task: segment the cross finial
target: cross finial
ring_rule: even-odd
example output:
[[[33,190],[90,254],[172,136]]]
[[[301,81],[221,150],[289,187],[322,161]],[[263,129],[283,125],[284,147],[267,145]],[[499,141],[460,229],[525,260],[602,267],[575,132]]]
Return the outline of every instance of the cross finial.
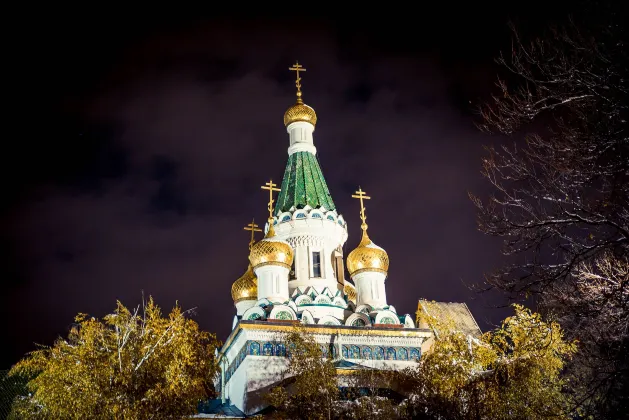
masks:
[[[296,83],[295,83],[297,90],[297,99],[300,103],[302,94],[301,89],[301,78],[299,74],[300,71],[305,72],[306,70],[305,68],[296,61],[296,62],[293,66],[288,69],[291,71],[295,71],[296,73]]]
[[[269,192],[269,201],[268,205],[269,215],[269,222],[272,222],[273,216],[273,205],[274,201],[273,196],[273,192],[277,192],[282,191],[278,188],[274,188],[278,186],[271,180],[269,182],[265,183],[265,185],[261,187],[261,189],[270,191]]]
[[[358,191],[356,191],[356,193],[352,195],[352,198],[356,198],[360,200],[360,204],[361,208],[360,215],[362,221],[361,230],[362,228],[365,232],[367,228],[366,219],[365,208],[364,204],[364,200],[368,200],[372,198],[368,196],[367,196],[365,192],[362,190],[360,186],[359,187]]]
[[[251,233],[251,238],[249,244],[249,249],[250,251],[252,247],[255,242],[255,232],[262,232],[262,229],[259,229],[259,226],[256,224],[254,219],[252,219],[252,222],[247,225],[244,229],[244,230],[252,232]]]

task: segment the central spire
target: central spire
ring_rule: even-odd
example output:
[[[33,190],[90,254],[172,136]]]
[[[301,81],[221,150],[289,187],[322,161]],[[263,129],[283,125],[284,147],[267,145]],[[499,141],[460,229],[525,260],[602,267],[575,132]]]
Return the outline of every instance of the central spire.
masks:
[[[296,73],[295,85],[296,89],[296,103],[287,110],[284,116],[284,123],[290,136],[289,159],[285,171],[280,193],[278,199],[275,214],[303,208],[307,205],[314,208],[322,207],[328,210],[335,210],[335,206],[320,168],[316,155],[316,149],[314,145],[313,134],[317,120],[315,110],[304,103],[302,97],[302,88],[300,72],[307,71],[302,65],[297,62],[288,70]]]

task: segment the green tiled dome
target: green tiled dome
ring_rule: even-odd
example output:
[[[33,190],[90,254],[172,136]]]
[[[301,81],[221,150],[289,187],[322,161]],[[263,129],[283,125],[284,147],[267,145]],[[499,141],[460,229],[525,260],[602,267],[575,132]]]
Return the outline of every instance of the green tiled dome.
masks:
[[[322,173],[316,157],[311,152],[296,152],[289,156],[280,192],[278,197],[275,211],[276,215],[290,210],[293,206],[298,209],[308,205],[314,208],[323,206],[328,210],[335,210],[335,206]]]

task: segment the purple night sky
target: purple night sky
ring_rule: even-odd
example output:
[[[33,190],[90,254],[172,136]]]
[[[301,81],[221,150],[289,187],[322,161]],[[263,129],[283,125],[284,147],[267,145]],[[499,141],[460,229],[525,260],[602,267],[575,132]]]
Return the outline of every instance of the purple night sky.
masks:
[[[475,210],[466,193],[486,194],[492,190],[480,174],[483,145],[505,140],[483,134],[474,127],[475,106],[491,93],[498,69],[493,60],[500,50],[511,48],[507,21],[526,22],[528,28],[545,23],[530,2],[496,9],[474,5],[454,12],[454,5],[425,9],[420,16],[399,10],[381,14],[377,9],[360,19],[355,16],[317,17],[221,16],[191,11],[115,17],[97,13],[28,21],[28,28],[14,36],[21,42],[4,54],[12,56],[10,74],[5,80],[11,103],[5,136],[1,230],[3,291],[1,301],[5,349],[0,369],[6,369],[37,343],[51,344],[57,335],[65,335],[75,314],[81,311],[99,317],[113,310],[117,298],[129,307],[139,304],[142,290],[167,311],[178,301],[184,308],[197,307],[196,321],[223,340],[229,333],[235,311],[230,294],[231,284],[246,270],[248,233],[242,229],[254,216],[261,225],[266,217],[266,195],[259,187],[270,178],[280,183],[287,157],[288,137],[282,122],[283,113],[294,101],[294,74],[287,69],[297,59],[308,69],[302,79],[305,102],[315,109],[319,119],[314,136],[322,169],[337,207],[349,224],[345,256],[360,240],[359,204],[350,197],[359,185],[373,198],[367,204],[370,237],[387,251],[392,262],[387,281],[388,300],[402,313],[415,313],[418,298],[467,302],[483,330],[500,320],[507,312],[493,307],[504,302],[495,295],[478,295],[466,286],[483,280],[483,274],[504,263],[499,242],[476,231]]]

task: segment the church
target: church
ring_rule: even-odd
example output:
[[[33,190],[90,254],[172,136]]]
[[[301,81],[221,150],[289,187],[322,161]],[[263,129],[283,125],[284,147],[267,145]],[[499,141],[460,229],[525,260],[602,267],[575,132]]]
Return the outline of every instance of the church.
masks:
[[[297,63],[290,68],[296,75],[296,102],[284,113],[284,124],[289,137],[288,158],[281,185],[268,181],[262,188],[269,195],[268,220],[262,230],[252,221],[245,229],[251,232],[247,271],[233,283],[231,292],[236,312],[231,333],[216,356],[222,372],[215,386],[221,398],[218,402],[227,416],[234,417],[258,413],[266,407],[263,396],[282,379],[282,374],[287,364],[286,346],[281,337],[298,323],[312,334],[320,345],[324,357],[332,357],[340,375],[354,369],[389,369],[398,370],[413,366],[427,349],[434,332],[425,325],[416,325],[410,314],[400,314],[387,298],[386,289],[389,260],[386,250],[376,244],[377,237],[368,233],[366,202],[371,198],[359,187],[353,196],[360,210],[362,236],[357,245],[347,256],[343,255],[343,246],[348,239],[347,221],[336,206],[319,165],[314,138],[317,116],[313,108],[305,104],[302,96],[300,72],[307,70]],[[474,334],[481,332],[464,304],[437,304],[441,311],[449,311]],[[264,230],[264,238],[256,242],[254,234]],[[200,407],[201,414],[219,411]]]

